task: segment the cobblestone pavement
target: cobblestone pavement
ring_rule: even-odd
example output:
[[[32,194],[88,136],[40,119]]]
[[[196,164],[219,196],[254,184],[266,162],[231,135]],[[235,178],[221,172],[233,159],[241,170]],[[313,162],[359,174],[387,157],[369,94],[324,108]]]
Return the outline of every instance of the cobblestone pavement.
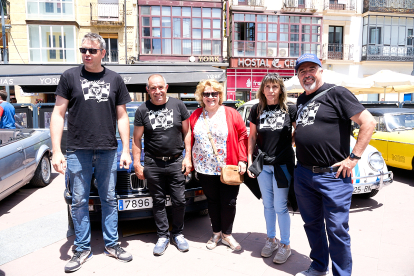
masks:
[[[222,244],[210,251],[204,246],[212,233],[208,216],[186,215],[184,235],[190,242],[190,251],[182,254],[173,245],[169,246],[165,254],[160,257],[153,256],[152,251],[157,238],[155,233],[135,234],[154,227],[151,220],[120,223],[120,244],[133,254],[134,260],[129,263],[122,263],[103,254],[104,246],[99,223],[92,226],[92,249],[95,257],[85,264],[75,275],[224,275],[294,275],[298,272],[308,268],[310,261],[308,255],[310,250],[299,213],[291,214],[291,237],[292,255],[284,265],[277,265],[272,262],[272,258],[263,259],[259,254],[265,242],[265,225],[262,203],[254,197],[243,184],[239,195],[233,235],[243,247],[243,251],[235,253]],[[17,275],[64,275],[64,265],[70,258],[74,238],[73,231],[68,231],[66,205],[63,199],[64,177],[54,173],[52,183],[47,187],[40,189],[24,188],[0,202],[0,275],[12,276]],[[390,168],[394,173],[395,182],[382,190],[372,199],[353,198],[350,216],[350,229],[353,259],[353,275],[414,275],[414,218],[414,176],[413,172]]]

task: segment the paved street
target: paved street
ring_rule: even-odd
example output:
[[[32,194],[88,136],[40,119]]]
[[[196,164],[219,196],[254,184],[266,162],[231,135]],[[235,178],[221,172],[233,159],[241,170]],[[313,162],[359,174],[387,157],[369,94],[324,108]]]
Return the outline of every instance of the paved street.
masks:
[[[184,234],[190,243],[190,251],[182,254],[171,244],[162,257],[152,256],[152,250],[157,238],[155,233],[133,234],[153,228],[151,221],[135,221],[120,224],[120,244],[133,254],[134,260],[129,263],[122,263],[103,254],[104,247],[100,226],[95,224],[92,228],[92,246],[94,258],[85,264],[75,275],[261,275],[292,275],[307,268],[311,262],[308,256],[310,250],[299,213],[291,214],[291,237],[292,255],[284,265],[272,264],[272,258],[263,259],[259,254],[266,238],[262,203],[254,197],[243,184],[238,199],[237,213],[234,228],[234,237],[241,243],[243,250],[239,253],[234,253],[222,244],[210,252],[204,245],[212,234],[208,216],[190,215],[186,217]],[[0,276],[29,275],[64,275],[64,265],[70,258],[74,238],[73,231],[68,231],[66,205],[63,199],[64,176],[53,173],[53,183],[42,189],[24,188],[0,202]],[[382,190],[372,199],[353,198],[350,217],[350,232],[352,240],[353,266],[353,275],[414,275],[414,218],[414,172],[391,168],[394,172],[395,182]]]

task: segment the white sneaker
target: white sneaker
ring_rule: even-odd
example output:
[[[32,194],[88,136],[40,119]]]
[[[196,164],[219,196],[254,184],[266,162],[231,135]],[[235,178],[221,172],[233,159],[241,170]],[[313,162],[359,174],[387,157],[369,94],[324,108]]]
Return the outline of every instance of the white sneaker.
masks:
[[[267,238],[266,241],[265,245],[262,250],[261,252],[261,256],[266,258],[272,256],[273,252],[278,249],[279,245],[279,241],[275,238],[275,240],[273,241],[269,238]]]
[[[316,270],[310,266],[308,269],[308,270],[297,273],[295,276],[320,276],[327,275],[329,274],[329,270],[325,271],[326,272],[321,272]]]
[[[285,263],[290,255],[291,255],[291,251],[290,246],[283,244],[282,243],[280,247],[279,245],[279,249],[276,254],[273,260],[274,263],[281,264]]]

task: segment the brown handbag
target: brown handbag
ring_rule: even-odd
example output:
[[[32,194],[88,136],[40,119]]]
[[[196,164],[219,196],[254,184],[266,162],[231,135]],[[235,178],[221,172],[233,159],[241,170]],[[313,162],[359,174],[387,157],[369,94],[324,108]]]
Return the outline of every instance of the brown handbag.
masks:
[[[220,179],[222,183],[229,185],[240,185],[244,180],[244,175],[240,175],[239,171],[239,167],[236,165],[226,165],[221,168],[221,172]],[[218,163],[220,163],[218,156],[217,149],[213,140],[205,115],[205,111],[203,108],[203,116],[204,120],[203,120],[206,126],[207,130],[207,134],[210,141],[215,155]]]

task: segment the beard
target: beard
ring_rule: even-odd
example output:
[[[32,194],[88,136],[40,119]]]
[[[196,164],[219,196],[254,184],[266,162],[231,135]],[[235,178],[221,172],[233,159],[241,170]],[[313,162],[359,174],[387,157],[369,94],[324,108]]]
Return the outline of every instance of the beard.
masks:
[[[308,77],[304,79],[303,78],[303,83],[307,80],[305,79],[309,79],[307,78],[312,79],[314,82],[311,84],[303,84],[303,86],[306,91],[310,91],[314,90],[316,86],[316,82],[315,78],[309,77]]]

